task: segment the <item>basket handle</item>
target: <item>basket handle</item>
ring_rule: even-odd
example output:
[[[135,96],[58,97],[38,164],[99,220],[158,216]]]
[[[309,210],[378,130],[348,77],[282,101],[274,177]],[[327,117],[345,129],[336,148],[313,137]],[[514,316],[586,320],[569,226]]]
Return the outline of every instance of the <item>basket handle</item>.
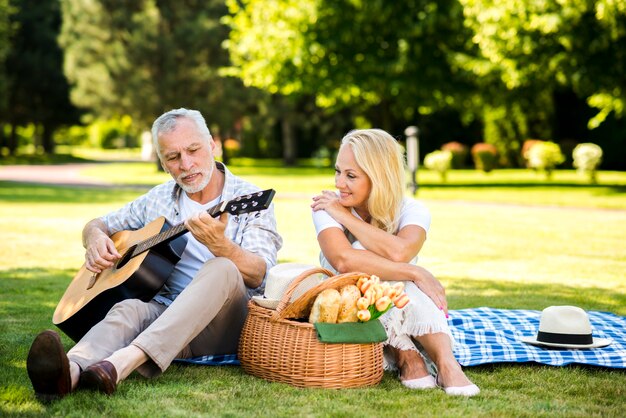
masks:
[[[317,267],[310,269],[303,272],[294,279],[287,288],[282,297],[276,309],[272,315],[272,319],[276,320],[280,319],[280,314],[285,308],[289,302],[293,293],[300,283],[310,276],[314,274],[321,273],[329,277],[334,276],[334,273],[324,268],[320,267]]]

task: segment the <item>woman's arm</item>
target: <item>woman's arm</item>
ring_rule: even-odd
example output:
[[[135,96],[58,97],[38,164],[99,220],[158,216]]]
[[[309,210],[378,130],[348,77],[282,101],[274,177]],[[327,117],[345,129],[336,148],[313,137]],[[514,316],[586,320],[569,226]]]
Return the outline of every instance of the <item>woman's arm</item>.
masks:
[[[370,251],[388,260],[398,262],[409,262],[417,256],[425,241],[426,237],[426,232],[422,227],[415,225],[408,225],[404,227],[395,235],[389,233],[351,215],[343,224],[365,248]]]
[[[359,271],[379,276],[382,280],[412,281],[443,310],[447,313],[447,303],[443,286],[430,272],[422,267],[405,262],[392,261],[369,250],[354,249],[340,228],[327,228],[320,232],[317,237],[322,252],[331,265],[340,273]]]
[[[422,227],[415,225],[408,225],[402,228],[396,236],[376,227],[353,215],[351,211],[340,204],[336,192],[324,191],[319,195],[314,197],[311,206],[314,211],[323,210],[352,233],[362,245],[370,251],[392,261],[403,262],[409,262],[419,253],[426,239],[426,232]]]

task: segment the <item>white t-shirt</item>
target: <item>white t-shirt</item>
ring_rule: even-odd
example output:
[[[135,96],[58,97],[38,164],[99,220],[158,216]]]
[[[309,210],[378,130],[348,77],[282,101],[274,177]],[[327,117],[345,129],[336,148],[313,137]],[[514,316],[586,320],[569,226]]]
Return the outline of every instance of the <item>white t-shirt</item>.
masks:
[[[174,270],[161,293],[165,296],[174,299],[190,282],[201,266],[207,261],[215,257],[206,246],[194,238],[192,234],[188,232],[185,235],[187,239],[187,244],[179,262],[175,266]],[[200,212],[206,211],[219,203],[221,196],[203,205],[196,202],[189,198],[186,193],[181,193],[180,204],[182,219],[187,219]]]
[[[402,202],[398,225],[398,230],[393,234],[395,235],[404,227],[410,225],[416,225],[428,232],[431,222],[431,216],[428,208],[418,201],[411,198],[405,197]],[[335,227],[345,231],[345,227],[339,223],[324,210],[313,211],[312,216],[317,235],[324,230],[328,228]],[[346,234],[348,239],[354,248],[359,249],[364,249],[362,245],[350,234]],[[329,268],[329,265],[320,252],[320,261],[325,268]],[[360,219],[362,219],[353,208],[351,213]],[[410,262],[414,264],[417,262],[417,256]]]
[[[421,203],[417,200],[405,197],[402,202],[401,210],[399,218],[398,229],[395,233],[407,225],[416,225],[421,227],[428,233],[431,221],[431,216],[429,210]],[[313,211],[313,220],[317,235],[326,228],[335,227],[345,230],[344,226],[339,223],[335,220],[325,211]],[[354,209],[352,209],[352,214],[361,219]]]

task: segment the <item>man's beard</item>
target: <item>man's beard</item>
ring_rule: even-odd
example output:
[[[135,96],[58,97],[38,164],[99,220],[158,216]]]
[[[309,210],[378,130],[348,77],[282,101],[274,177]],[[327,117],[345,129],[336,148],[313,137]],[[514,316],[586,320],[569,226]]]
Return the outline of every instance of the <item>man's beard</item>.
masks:
[[[197,193],[203,190],[208,184],[212,176],[214,165],[210,169],[206,169],[196,170],[192,172],[184,173],[181,174],[177,177],[176,181],[181,188],[187,193],[190,194]],[[202,173],[202,180],[199,184],[195,185],[187,185],[183,182],[182,178],[192,174],[197,174]]]

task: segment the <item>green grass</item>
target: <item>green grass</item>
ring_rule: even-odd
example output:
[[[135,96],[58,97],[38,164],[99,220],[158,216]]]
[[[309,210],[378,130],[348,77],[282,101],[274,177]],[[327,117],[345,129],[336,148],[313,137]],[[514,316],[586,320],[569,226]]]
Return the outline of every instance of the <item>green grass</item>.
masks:
[[[373,388],[350,390],[305,390],[268,382],[246,375],[239,367],[208,367],[175,365],[157,380],[147,380],[133,374],[113,397],[79,392],[47,406],[36,402],[25,369],[25,357],[34,335],[42,329],[53,328],[50,319],[59,299],[84,258],[79,234],[85,222],[123,204],[140,193],[121,184],[149,184],[167,177],[150,171],[153,166],[135,162],[130,165],[100,164],[86,172],[97,177],[114,178],[121,187],[109,189],[40,186],[0,182],[0,361],[0,415],[19,416],[351,416],[414,416],[621,416],[626,407],[626,373],[622,370],[578,366],[550,367],[532,364],[501,364],[466,368],[467,373],[483,390],[477,398],[461,399],[446,396],[442,391],[417,392],[404,389],[392,374],[386,373],[381,385]],[[438,177],[423,174],[424,185],[418,194],[432,211],[433,224],[419,261],[434,272],[446,286],[450,309],[486,306],[498,308],[541,309],[550,305],[568,304],[626,315],[626,219],[625,178],[622,173],[600,173],[601,186],[591,187],[574,183],[575,173],[557,173],[551,185],[543,186],[541,176],[529,171],[512,171],[484,177],[487,186],[479,187],[481,173],[452,173],[449,186],[437,187]],[[273,187],[279,190],[275,201],[279,228],[286,244],[279,254],[280,262],[295,261],[316,263],[318,250],[308,208],[309,196],[322,188],[332,188],[332,171],[308,167],[301,170],[233,165],[233,170],[263,187]],[[64,335],[66,349],[73,343]],[[493,189],[493,195],[481,193]]]
[[[589,185],[583,176],[573,170],[558,170],[548,182],[542,173],[520,169],[508,170],[497,170],[488,174],[473,170],[456,170],[451,173],[446,183],[442,183],[437,173],[424,170],[418,175],[419,187],[417,194],[419,198],[426,199],[508,203],[528,205],[542,205],[626,209],[626,172],[599,172],[599,184]],[[312,196],[323,188],[334,189],[333,169],[309,166],[294,168],[271,165],[264,166],[232,165],[231,170],[235,173],[243,176],[261,187],[276,189],[279,194],[298,194],[304,196]],[[102,164],[83,169],[83,175],[100,180],[105,180],[118,185],[152,185],[168,179],[168,174],[156,172],[153,163],[138,163]]]

